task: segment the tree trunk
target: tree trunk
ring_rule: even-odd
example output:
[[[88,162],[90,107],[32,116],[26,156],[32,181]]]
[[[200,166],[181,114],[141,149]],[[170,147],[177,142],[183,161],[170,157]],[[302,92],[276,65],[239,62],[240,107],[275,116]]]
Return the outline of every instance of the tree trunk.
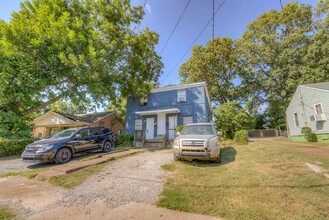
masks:
[[[65,94],[62,94],[58,96],[53,99],[46,102],[44,102],[41,104],[37,106],[30,109],[26,110],[22,112],[22,115],[27,115],[35,112],[40,109],[44,108],[56,102],[61,99],[64,95]]]

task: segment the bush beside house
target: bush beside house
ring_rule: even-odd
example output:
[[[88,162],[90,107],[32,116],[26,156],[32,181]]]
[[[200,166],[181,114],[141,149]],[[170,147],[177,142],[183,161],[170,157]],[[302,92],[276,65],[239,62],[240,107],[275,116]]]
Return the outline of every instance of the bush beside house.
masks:
[[[120,134],[119,136],[118,134],[117,142],[117,146],[120,147],[132,147],[133,145],[134,136],[131,134]]]
[[[301,133],[304,135],[305,139],[309,142],[317,142],[317,136],[313,133],[311,128],[309,127],[302,127],[301,129]]]
[[[6,156],[10,156],[19,155],[22,153],[26,145],[27,145],[33,142],[33,139],[10,139],[0,138],[0,157]]]

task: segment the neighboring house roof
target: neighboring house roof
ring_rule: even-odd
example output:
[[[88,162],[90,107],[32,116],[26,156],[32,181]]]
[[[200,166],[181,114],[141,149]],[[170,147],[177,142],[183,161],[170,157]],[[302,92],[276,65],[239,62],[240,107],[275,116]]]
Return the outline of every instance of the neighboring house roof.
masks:
[[[318,90],[322,90],[329,91],[329,82],[321,82],[321,83],[305,84],[299,85],[305,87],[314,88]]]
[[[70,119],[74,121],[82,121],[86,122],[95,123],[95,122],[100,120],[110,115],[115,114],[115,112],[96,112],[85,114],[75,114],[77,115],[63,113],[59,112],[54,112],[56,113]]]
[[[205,89],[206,94],[208,101],[209,105],[211,103],[210,100],[208,91],[206,82],[199,82],[197,83],[185,84],[174,86],[169,86],[153,89],[152,88],[151,93],[154,93],[167,91],[178,90],[183,89],[196,87],[201,86],[203,86]]]
[[[329,92],[329,82],[322,82],[320,83],[306,84],[302,84],[298,86],[288,106],[286,110],[287,113],[288,109],[290,109],[292,102],[292,101],[296,95],[299,95],[298,88],[303,87],[309,88],[315,90],[319,90],[327,92]]]
[[[115,114],[116,116],[116,113],[114,112],[96,112],[85,114],[76,114],[78,115],[69,114],[53,111],[48,111],[48,112],[34,119],[33,123],[36,124],[46,118],[52,114],[58,115],[58,116],[70,121],[73,125],[74,123],[83,124],[87,124],[94,123],[110,115]]]

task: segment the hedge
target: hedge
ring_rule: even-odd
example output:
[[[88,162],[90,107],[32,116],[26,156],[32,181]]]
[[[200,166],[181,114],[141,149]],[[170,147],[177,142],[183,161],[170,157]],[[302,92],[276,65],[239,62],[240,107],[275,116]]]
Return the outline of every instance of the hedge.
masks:
[[[245,130],[239,130],[241,131],[237,131],[235,134],[235,136],[234,141],[238,144],[247,144],[248,142],[248,138],[247,131]]]
[[[119,136],[118,134],[117,141],[117,147],[132,147],[133,145],[134,136],[131,134],[120,134]]]
[[[0,157],[6,156],[10,156],[19,155],[23,152],[26,146],[27,145],[33,142],[33,139],[6,139],[0,138]]]

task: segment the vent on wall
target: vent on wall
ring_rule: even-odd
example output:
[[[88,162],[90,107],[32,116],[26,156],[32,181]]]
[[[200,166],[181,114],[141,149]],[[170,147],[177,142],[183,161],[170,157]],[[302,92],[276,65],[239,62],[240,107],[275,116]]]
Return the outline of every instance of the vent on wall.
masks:
[[[178,102],[186,102],[186,97],[185,97],[182,96],[178,98]]]

